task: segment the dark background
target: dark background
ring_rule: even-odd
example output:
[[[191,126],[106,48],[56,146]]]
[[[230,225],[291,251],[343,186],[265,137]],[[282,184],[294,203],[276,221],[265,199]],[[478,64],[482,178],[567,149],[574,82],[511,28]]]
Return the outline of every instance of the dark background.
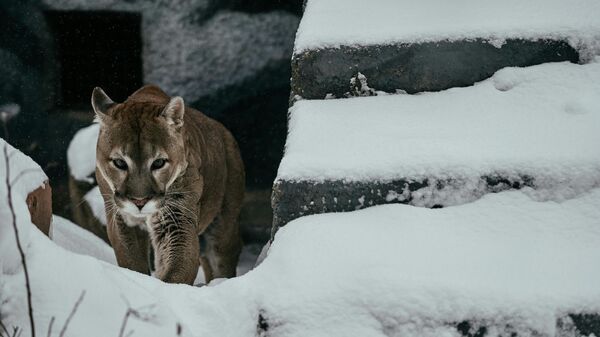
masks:
[[[248,202],[245,237],[246,241],[265,241],[271,224],[270,190],[283,150],[286,133],[291,54],[295,32],[302,9],[301,1],[258,0],[196,1],[128,0],[104,5],[92,0],[61,0],[27,1],[0,0],[0,105],[17,103],[22,111],[8,122],[8,141],[39,163],[49,176],[53,191],[53,213],[69,218],[77,201],[69,197],[68,186],[69,173],[66,161],[66,150],[75,132],[91,123],[93,116],[89,104],[91,90],[99,85],[116,101],[122,101],[145,83],[158,83],[169,95],[182,95],[188,104],[223,123],[235,136],[240,146],[247,173]],[[197,48],[197,57],[178,60],[166,45],[181,37],[186,36],[178,48]],[[179,76],[189,68],[192,74],[180,83],[166,80],[165,76]],[[169,31],[171,21],[184,28]],[[249,74],[239,79],[230,74]],[[1,130],[0,137],[7,138]]]

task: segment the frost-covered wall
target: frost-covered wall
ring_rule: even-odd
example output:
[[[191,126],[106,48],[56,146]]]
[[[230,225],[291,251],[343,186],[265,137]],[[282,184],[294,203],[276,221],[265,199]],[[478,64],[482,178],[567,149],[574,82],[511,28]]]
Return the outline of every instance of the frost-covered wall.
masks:
[[[289,66],[295,32],[299,21],[298,17],[286,11],[274,11],[266,13],[247,13],[229,10],[231,1],[195,0],[166,1],[159,0],[118,1],[58,0],[43,0],[45,7],[52,10],[107,11],[125,11],[138,12],[142,14],[143,68],[144,82],[157,84],[168,93],[180,95],[192,105],[201,104],[218,113],[236,101],[288,83],[288,78],[280,76]]]

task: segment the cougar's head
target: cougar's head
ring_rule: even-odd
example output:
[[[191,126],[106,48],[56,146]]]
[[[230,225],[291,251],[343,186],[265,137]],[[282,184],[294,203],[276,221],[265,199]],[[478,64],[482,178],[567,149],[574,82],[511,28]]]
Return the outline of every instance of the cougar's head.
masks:
[[[182,131],[184,110],[184,103],[181,97],[175,97],[163,103],[139,101],[115,103],[99,88],[95,88],[92,95],[92,105],[100,126],[96,160],[97,172],[105,180],[112,191],[112,200],[120,214],[138,219],[143,219],[153,215],[164,203],[165,197],[174,181],[184,172],[187,167]]]

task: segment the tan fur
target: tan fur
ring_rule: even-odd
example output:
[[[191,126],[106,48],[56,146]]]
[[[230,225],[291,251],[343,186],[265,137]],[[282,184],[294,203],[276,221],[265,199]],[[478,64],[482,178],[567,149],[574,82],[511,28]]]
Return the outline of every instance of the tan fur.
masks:
[[[101,125],[97,148],[96,177],[105,202],[108,225],[108,235],[120,266],[148,274],[148,241],[153,246],[156,276],[165,282],[190,284],[194,281],[200,262],[208,282],[214,278],[234,276],[242,243],[237,219],[240,211],[244,193],[244,170],[238,147],[232,135],[218,122],[191,108],[178,105],[178,98],[172,99],[156,86],[149,85],[138,90],[123,103],[114,103],[99,89],[94,90],[92,103]],[[150,198],[158,210],[143,220],[130,216],[132,198]],[[149,165],[159,156],[168,160],[163,168],[153,171]],[[127,160],[128,170],[119,169],[114,162],[115,156]],[[182,119],[178,119],[177,108],[181,107]]]

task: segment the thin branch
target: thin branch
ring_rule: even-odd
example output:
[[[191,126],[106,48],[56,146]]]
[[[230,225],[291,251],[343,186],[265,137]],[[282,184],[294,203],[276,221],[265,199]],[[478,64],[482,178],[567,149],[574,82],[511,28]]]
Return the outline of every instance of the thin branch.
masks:
[[[54,321],[55,321],[55,317],[53,316],[52,316],[50,321],[49,324],[47,332],[47,337],[50,337],[51,335],[52,330]]]
[[[132,308],[128,308],[123,319],[122,323],[120,328],[119,337],[123,337],[123,336],[128,319],[132,312]]]
[[[2,328],[2,329],[6,335],[7,337],[10,336],[10,332],[9,334],[8,330],[2,321],[0,319],[0,328]],[[1,332],[0,331],[0,336],[4,336],[5,335]]]
[[[4,153],[6,169],[6,183],[8,198],[8,202],[11,213],[12,219],[12,223],[15,235],[18,250],[20,255],[25,277],[27,294],[28,312],[30,324],[31,334],[32,337],[35,337],[35,327],[33,314],[31,290],[29,276],[25,256],[20,240],[17,226],[16,221],[16,217],[14,207],[12,203],[12,194],[10,182],[10,168],[8,154],[8,144],[6,141],[4,148]]]
[[[72,318],[77,310],[85,295],[86,291],[84,289],[75,304],[71,312],[67,318],[59,334],[59,337],[63,337]]]
[[[126,337],[130,336],[133,332],[133,330],[129,331],[126,335],[124,335],[126,326],[130,317],[132,316],[137,319],[144,322],[149,322],[155,319],[155,315],[151,313],[145,313],[141,310],[151,309],[155,307],[155,304],[151,304],[139,307],[138,309],[133,309],[130,305],[126,298],[123,295],[122,297],[128,308],[123,318],[119,333],[119,337]]]

